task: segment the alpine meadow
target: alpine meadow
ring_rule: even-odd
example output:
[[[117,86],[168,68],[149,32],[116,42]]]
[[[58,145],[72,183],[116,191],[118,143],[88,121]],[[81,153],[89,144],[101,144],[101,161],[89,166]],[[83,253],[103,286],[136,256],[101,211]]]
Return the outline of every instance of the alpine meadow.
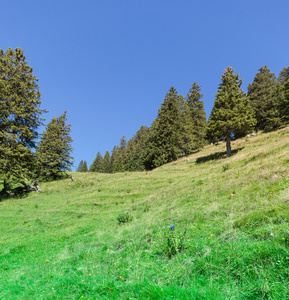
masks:
[[[112,174],[92,173],[74,173],[75,181],[68,179],[40,184],[44,193],[33,192],[25,197],[9,198],[0,202],[1,232],[0,288],[2,299],[285,299],[289,298],[288,274],[289,254],[288,210],[289,184],[288,156],[289,152],[289,127],[274,132],[259,134],[234,141],[232,155],[227,158],[225,142],[206,146],[202,151],[150,171],[138,172],[124,172]],[[169,229],[174,224],[174,230]]]
[[[38,81],[21,48],[0,51],[0,299],[167,299],[219,299],[289,299],[289,99],[289,67],[284,67],[277,77],[266,65],[258,70],[246,93],[239,74],[230,66],[223,70],[213,106],[207,121],[201,86],[194,81],[186,96],[179,94],[173,85],[169,88],[151,126],[141,126],[129,140],[122,136],[119,144],[102,154],[98,149],[87,149],[97,154],[89,167],[85,156],[73,173],[73,140],[71,136],[71,124],[67,124],[69,113],[65,110],[59,117],[54,117],[45,125],[45,110],[42,106]]]

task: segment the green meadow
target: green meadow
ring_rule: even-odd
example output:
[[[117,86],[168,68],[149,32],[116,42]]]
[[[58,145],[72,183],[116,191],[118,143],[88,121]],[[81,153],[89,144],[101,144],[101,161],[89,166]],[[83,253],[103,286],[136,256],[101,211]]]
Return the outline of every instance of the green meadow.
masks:
[[[232,145],[232,155],[227,158],[225,144],[208,145],[201,151],[151,171],[145,172],[107,174],[89,173],[74,173],[74,183],[70,179],[39,184],[44,193],[33,192],[23,197],[3,199],[0,203],[0,299],[181,299],[289,299],[289,127],[270,133],[262,133],[234,141]],[[173,223],[174,230],[169,229]]]

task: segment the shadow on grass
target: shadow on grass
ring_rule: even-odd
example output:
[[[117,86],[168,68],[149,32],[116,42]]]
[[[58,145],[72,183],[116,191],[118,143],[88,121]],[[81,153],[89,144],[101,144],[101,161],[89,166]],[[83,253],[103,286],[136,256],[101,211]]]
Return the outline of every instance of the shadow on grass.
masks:
[[[201,164],[209,161],[216,160],[224,159],[224,158],[228,157],[226,151],[222,152],[217,152],[213,154],[206,156],[197,158],[196,160],[196,164]],[[232,150],[230,157],[231,156],[235,155],[240,151],[241,151],[244,147]]]
[[[14,198],[15,199],[22,199],[27,197],[30,192],[26,190],[21,187],[20,189],[19,187],[8,191],[6,191],[2,190],[0,193],[0,202],[5,200],[8,199]]]

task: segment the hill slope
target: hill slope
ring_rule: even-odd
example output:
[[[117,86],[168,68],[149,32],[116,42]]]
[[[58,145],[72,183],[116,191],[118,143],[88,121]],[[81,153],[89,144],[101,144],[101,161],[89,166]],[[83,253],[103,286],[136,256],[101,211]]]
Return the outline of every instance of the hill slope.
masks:
[[[45,193],[31,193],[25,198],[3,200],[0,205],[0,299],[289,299],[288,275],[289,269],[289,208],[289,127],[273,133],[261,134],[233,142],[233,156],[226,158],[224,144],[206,146],[202,151],[149,172],[108,174],[74,173],[75,183],[68,180],[40,184]],[[174,231],[168,229],[172,224],[176,225]]]

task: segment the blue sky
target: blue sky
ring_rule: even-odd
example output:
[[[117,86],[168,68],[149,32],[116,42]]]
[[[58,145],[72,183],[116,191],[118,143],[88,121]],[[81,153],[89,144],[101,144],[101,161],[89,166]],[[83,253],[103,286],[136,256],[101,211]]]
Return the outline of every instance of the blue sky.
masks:
[[[72,132],[75,162],[76,168],[82,158],[91,164],[99,150],[103,156],[106,150],[111,151],[123,135],[128,139],[143,125],[151,125],[166,94],[171,86],[175,87],[179,93],[185,96],[194,81],[201,85],[207,118],[209,116],[223,71],[230,65],[244,79],[242,89],[247,91],[248,84],[252,81],[259,68],[267,65],[271,71],[278,75],[282,68],[289,65],[288,13],[289,9],[289,0],[274,1],[268,0],[205,0],[199,1],[185,0],[85,0],[31,1],[1,0],[0,39],[0,47],[5,51],[10,47],[23,49],[27,60],[39,82],[40,91],[42,95],[42,107],[50,111],[45,116],[47,124],[53,116],[58,116],[67,110],[68,114],[68,123],[72,123]]]

